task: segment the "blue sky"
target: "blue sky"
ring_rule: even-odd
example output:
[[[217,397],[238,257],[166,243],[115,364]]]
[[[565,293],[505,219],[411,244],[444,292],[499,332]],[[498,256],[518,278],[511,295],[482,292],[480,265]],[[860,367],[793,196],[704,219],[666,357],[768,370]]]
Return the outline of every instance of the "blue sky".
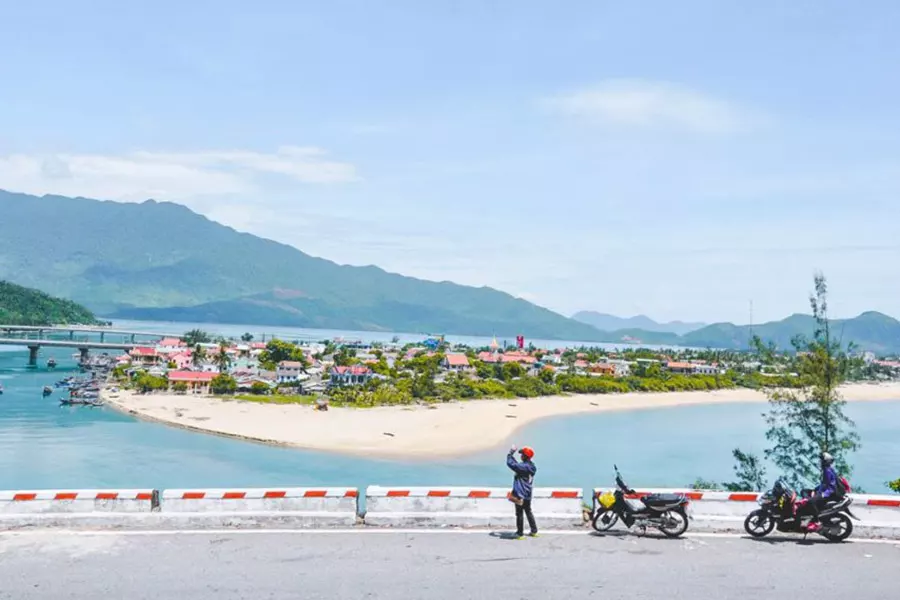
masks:
[[[900,46],[900,4],[889,0],[852,3],[837,0],[562,2],[480,0],[287,2],[39,2],[6,5],[0,32],[0,188],[33,193],[58,193],[128,201],[152,198],[179,202],[230,226],[294,245],[304,251],[348,264],[374,264],[406,275],[496,287],[566,314],[583,309],[667,319],[748,321],[751,299],[756,322],[806,310],[814,270],[823,269],[832,287],[832,315],[846,317],[871,308],[900,316]]]

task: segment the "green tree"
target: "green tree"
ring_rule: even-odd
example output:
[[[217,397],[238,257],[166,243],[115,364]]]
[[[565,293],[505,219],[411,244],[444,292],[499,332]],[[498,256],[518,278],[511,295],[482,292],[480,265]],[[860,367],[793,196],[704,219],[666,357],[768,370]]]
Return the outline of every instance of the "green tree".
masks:
[[[251,386],[251,393],[255,395],[264,395],[269,393],[270,389],[269,385],[266,384],[260,381],[254,381]]]
[[[503,381],[507,381],[524,376],[525,370],[521,364],[517,362],[509,362],[503,364],[501,373]]]
[[[745,453],[737,448],[733,450],[733,456],[736,462],[734,469],[737,479],[733,482],[724,484],[725,489],[732,491],[760,491],[766,488],[766,470],[760,458],[754,454],[750,453]]]
[[[145,372],[141,372],[134,378],[134,386],[142,393],[147,393],[167,389],[168,385],[168,382],[166,378],[151,375]]]
[[[266,369],[271,371],[276,369],[278,363],[285,361],[296,361],[302,363],[304,369],[308,368],[309,363],[301,349],[291,342],[274,339],[266,343],[266,348],[260,353],[259,360],[261,366]]]
[[[186,382],[180,381],[173,384],[173,388],[176,393],[183,394],[187,392],[188,386]]]
[[[198,343],[193,346],[191,356],[191,360],[192,366],[196,368],[200,368],[204,363],[206,359],[206,352],[203,346]]]
[[[812,338],[797,337],[792,342],[798,354],[798,371],[804,386],[796,390],[777,389],[769,392],[769,410],[765,417],[768,428],[766,436],[771,445],[764,453],[782,472],[787,480],[796,487],[815,482],[819,476],[819,454],[824,451],[833,454],[837,471],[849,477],[853,470],[847,459],[848,455],[859,448],[859,441],[854,422],[844,414],[845,401],[838,392],[838,386],[845,380],[849,364],[848,354],[853,348],[845,349],[833,338],[828,318],[827,285],[823,275],[816,274],[814,280],[814,292],[810,297],[810,304],[816,325]]]
[[[548,383],[553,383],[555,379],[555,373],[553,369],[544,367],[539,373],[539,377],[543,382]]]
[[[199,329],[192,329],[184,334],[181,339],[184,342],[189,346],[196,346],[197,344],[210,343],[212,339],[209,333]]]
[[[242,333],[241,340],[243,342],[248,343],[252,342],[254,338],[253,334],[252,334],[248,332],[243,334]]]
[[[225,373],[230,369],[232,362],[231,356],[227,352],[228,348],[228,344],[224,341],[219,344],[218,352],[213,357],[214,362],[218,368],[220,373]]]
[[[237,389],[237,383],[235,379],[229,375],[222,373],[218,374],[211,380],[210,387],[213,394],[221,395],[226,394],[234,394]]]
[[[358,363],[356,359],[356,351],[357,350],[343,346],[334,354],[334,362],[336,366],[349,366]]]
[[[900,493],[900,479],[890,482],[888,482],[887,486],[892,490],[895,492]]]

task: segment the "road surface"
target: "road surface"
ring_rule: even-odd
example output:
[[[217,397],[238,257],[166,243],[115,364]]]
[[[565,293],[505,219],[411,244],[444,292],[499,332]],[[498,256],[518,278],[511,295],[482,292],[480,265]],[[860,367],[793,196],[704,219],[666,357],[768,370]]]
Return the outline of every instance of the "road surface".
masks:
[[[482,532],[295,532],[233,531],[229,532],[29,532],[0,534],[0,595],[1,599],[65,598],[189,599],[193,600],[378,598],[393,599],[533,598],[542,600],[596,597],[608,600],[715,598],[719,600],[773,598],[775,590],[785,598],[814,597],[818,600],[896,597],[900,543],[801,544],[798,540],[763,542],[727,536],[704,535],[678,540],[616,536],[602,537],[579,532],[567,535],[549,533],[537,539],[513,540]]]

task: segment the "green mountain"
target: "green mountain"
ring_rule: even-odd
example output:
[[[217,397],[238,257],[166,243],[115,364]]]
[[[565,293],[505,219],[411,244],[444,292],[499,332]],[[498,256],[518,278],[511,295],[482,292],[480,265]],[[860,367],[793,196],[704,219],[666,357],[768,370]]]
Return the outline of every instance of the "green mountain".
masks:
[[[618,317],[614,315],[592,311],[580,311],[572,316],[573,319],[593,326],[602,331],[616,331],[630,329],[652,332],[672,333],[682,335],[700,329],[706,325],[705,323],[696,323],[675,321],[660,323],[644,315],[639,315],[627,318]]]
[[[0,324],[9,325],[41,325],[64,324],[94,324],[98,321],[89,310],[74,302],[53,297],[44,293],[0,280]]]
[[[53,196],[39,197],[0,191],[0,277],[86,304],[100,314],[110,317],[201,321],[312,327],[489,335],[597,341],[601,336],[596,329],[489,287],[474,288],[446,282],[431,282],[386,272],[380,268],[344,266],[306,254],[290,246],[235,231],[176,204],[151,201],[132,204]]]

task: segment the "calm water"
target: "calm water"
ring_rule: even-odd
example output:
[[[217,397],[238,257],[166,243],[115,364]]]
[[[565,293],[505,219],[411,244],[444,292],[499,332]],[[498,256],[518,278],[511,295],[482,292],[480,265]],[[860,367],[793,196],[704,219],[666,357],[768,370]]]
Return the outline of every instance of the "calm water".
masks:
[[[0,489],[122,487],[216,487],[284,485],[353,485],[378,484],[509,485],[509,475],[503,463],[505,451],[484,452],[458,459],[429,462],[402,462],[351,458],[316,452],[279,448],[189,432],[137,420],[107,408],[58,407],[59,393],[42,399],[41,388],[62,378],[75,364],[67,354],[56,353],[61,366],[54,372],[26,369],[27,352],[0,352],[0,380],[6,391],[0,398]],[[540,484],[587,486],[611,483],[614,461],[634,486],[685,485],[699,476],[720,480],[731,476],[730,450],[736,445],[758,451],[763,443],[762,404],[675,408],[557,418],[527,426],[516,438],[519,445],[527,443],[537,448]],[[848,410],[857,421],[865,446],[854,459],[857,469],[853,482],[871,492],[884,492],[883,482],[900,476],[900,401],[851,404]]]

